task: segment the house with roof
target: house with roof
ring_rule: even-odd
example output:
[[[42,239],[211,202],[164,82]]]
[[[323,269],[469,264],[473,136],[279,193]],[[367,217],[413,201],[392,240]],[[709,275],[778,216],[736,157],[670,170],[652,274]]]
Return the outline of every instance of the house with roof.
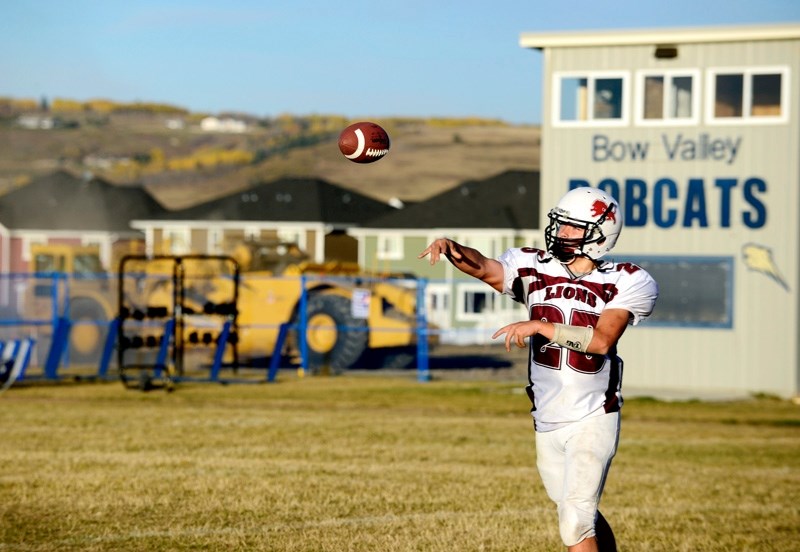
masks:
[[[319,179],[309,178],[286,178],[265,183],[181,210],[161,214],[156,218],[139,218],[130,224],[144,234],[147,254],[230,254],[236,244],[248,241],[260,241],[275,240],[295,243],[315,262],[335,260],[356,262],[358,255],[357,241],[346,231],[360,226],[371,217],[382,216],[397,209],[383,202]]]
[[[760,392],[786,397],[800,395],[800,263],[800,226],[798,215],[800,203],[800,23],[599,31],[521,33],[519,46],[539,51],[544,59],[541,170],[548,187],[542,189],[541,215],[572,187],[594,186],[618,198],[626,225],[611,257],[647,268],[659,284],[660,294],[653,315],[643,324],[627,330],[619,349],[626,363],[625,384],[644,390],[672,390],[689,396],[717,394],[727,397]]]
[[[157,218],[167,212],[144,188],[117,186],[90,175],[78,176],[66,171],[61,170],[33,179],[30,183],[0,196],[0,273],[28,272],[37,270],[31,257],[31,248],[40,245],[72,245],[97,246],[105,269],[114,270],[113,262],[119,255],[142,248],[144,235],[130,226],[130,221],[135,218]]]
[[[539,190],[539,172],[511,170],[483,180],[466,182],[426,200],[372,219],[360,227],[350,229],[349,233],[358,239],[359,247],[358,261],[365,269],[381,273],[410,273],[426,279],[426,302],[428,319],[442,330],[441,340],[450,344],[489,343],[491,334],[500,326],[525,317],[525,310],[506,297],[500,297],[484,284],[464,275],[447,262],[432,266],[425,260],[418,259],[418,255],[436,238],[449,237],[465,245],[477,248],[488,256],[498,256],[508,248],[521,246],[542,247],[543,241],[540,225]]]
[[[247,129],[247,125],[245,121],[240,120],[228,117],[219,118],[217,117],[210,116],[202,119],[200,125],[201,130],[208,132],[241,133],[245,132]]]

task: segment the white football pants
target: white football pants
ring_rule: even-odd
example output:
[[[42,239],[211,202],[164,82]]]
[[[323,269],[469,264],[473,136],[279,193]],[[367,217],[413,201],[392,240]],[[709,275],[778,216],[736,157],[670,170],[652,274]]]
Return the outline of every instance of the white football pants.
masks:
[[[595,518],[608,471],[617,449],[620,425],[620,413],[616,412],[591,417],[552,431],[536,433],[537,467],[548,496],[557,504],[560,534],[565,546],[572,546],[595,534]]]

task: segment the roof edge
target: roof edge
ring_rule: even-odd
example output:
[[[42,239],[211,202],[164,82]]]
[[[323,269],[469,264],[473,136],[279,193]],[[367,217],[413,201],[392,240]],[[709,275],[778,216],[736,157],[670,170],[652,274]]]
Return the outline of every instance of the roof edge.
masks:
[[[598,46],[610,46],[660,44],[676,44],[722,42],[736,42],[758,40],[800,39],[800,23],[781,23],[779,24],[766,24],[731,26],[709,26],[703,27],[597,30],[535,33],[531,32],[521,33],[519,43],[520,47],[535,49]]]

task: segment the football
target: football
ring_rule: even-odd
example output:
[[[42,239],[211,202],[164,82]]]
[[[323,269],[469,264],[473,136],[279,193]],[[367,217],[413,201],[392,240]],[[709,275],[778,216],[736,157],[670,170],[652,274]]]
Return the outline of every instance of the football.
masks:
[[[357,122],[344,129],[340,134],[338,143],[341,153],[348,159],[356,163],[371,163],[382,158],[388,153],[390,146],[390,140],[387,132],[380,126],[371,122]]]

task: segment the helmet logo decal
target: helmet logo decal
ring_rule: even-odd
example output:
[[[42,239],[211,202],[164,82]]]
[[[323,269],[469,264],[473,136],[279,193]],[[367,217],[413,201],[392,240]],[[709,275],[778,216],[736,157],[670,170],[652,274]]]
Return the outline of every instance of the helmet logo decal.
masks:
[[[568,191],[548,213],[549,223],[545,229],[545,239],[546,251],[561,264],[568,264],[578,257],[587,257],[595,262],[613,249],[622,228],[623,214],[616,199],[596,188],[579,187]],[[582,235],[578,232],[560,230],[566,226],[582,230]]]
[[[616,222],[616,217],[613,208],[609,209],[609,206],[604,202],[600,200],[595,200],[591,208],[591,212],[592,216],[599,217],[605,214],[610,221]]]

